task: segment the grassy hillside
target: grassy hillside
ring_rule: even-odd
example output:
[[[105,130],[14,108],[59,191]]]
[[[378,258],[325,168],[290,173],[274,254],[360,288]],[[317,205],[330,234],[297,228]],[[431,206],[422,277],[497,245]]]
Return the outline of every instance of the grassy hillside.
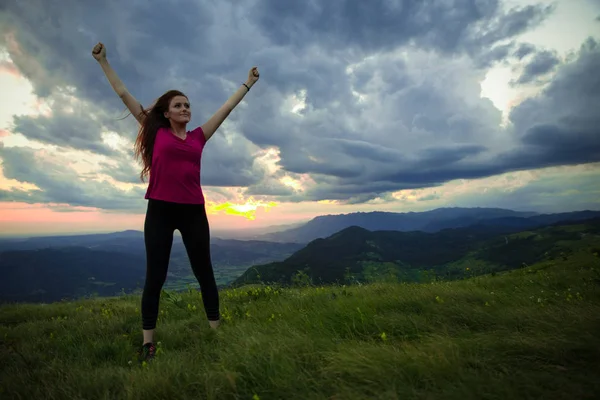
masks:
[[[565,223],[519,232],[519,228],[503,228],[491,226],[482,226],[444,230],[437,233],[385,231],[369,231],[359,227],[347,228],[327,238],[315,240],[285,260],[251,267],[233,282],[232,286],[265,282],[269,283],[292,284],[300,278],[318,284],[361,282],[371,282],[382,279],[404,282],[419,282],[429,279],[432,274],[446,279],[462,278],[466,270],[472,275],[504,271],[539,261],[550,260],[562,253],[566,254],[586,242],[583,237],[596,238],[600,250],[600,218],[576,223]]]
[[[163,297],[157,332],[160,350],[154,363],[138,365],[133,354],[141,342],[139,297],[130,296],[108,299],[92,299],[46,305],[13,305],[0,307],[0,398],[5,399],[334,399],[592,399],[599,393],[600,357],[600,264],[595,239],[590,235],[569,253],[521,269],[456,281],[434,281],[426,284],[374,283],[365,285],[295,288],[259,287],[222,291],[224,324],[218,332],[208,330],[198,293],[169,294]]]

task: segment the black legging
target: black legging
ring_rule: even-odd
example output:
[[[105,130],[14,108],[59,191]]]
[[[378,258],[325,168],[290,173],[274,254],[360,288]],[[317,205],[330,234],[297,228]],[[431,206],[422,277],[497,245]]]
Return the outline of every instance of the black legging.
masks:
[[[143,329],[149,330],[155,328],[158,312],[161,290],[166,280],[173,239],[174,230],[178,229],[181,234],[193,271],[200,285],[205,312],[210,321],[219,320],[219,295],[213,271],[210,254],[210,239],[209,226],[204,204],[181,204],[149,199],[144,226],[144,230],[147,264],[146,277],[141,304]]]

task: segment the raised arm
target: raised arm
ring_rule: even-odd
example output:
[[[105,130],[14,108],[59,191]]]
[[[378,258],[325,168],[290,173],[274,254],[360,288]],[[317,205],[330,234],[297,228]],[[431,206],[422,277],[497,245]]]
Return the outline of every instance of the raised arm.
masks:
[[[136,100],[129,92],[124,84],[110,65],[106,57],[106,47],[101,43],[99,43],[93,48],[92,53],[93,57],[98,61],[113,89],[139,123],[142,124],[145,117],[141,103]]]
[[[250,89],[259,79],[259,73],[257,67],[252,67],[249,72],[247,81],[244,84],[240,85],[239,89],[228,99],[206,123],[201,126],[206,139],[208,141],[235,107],[236,107]]]

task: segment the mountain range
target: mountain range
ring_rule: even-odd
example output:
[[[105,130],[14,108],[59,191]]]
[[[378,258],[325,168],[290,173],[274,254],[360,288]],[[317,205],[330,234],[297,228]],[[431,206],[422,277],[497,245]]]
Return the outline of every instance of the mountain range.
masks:
[[[388,212],[361,212],[357,213],[319,216],[298,227],[274,233],[265,234],[255,237],[260,240],[280,242],[308,243],[313,240],[326,237],[351,226],[357,226],[371,231],[388,230],[408,232],[410,231],[437,232],[443,229],[465,227],[478,224],[519,227],[525,229],[529,229],[561,221],[577,221],[600,216],[600,211],[583,211],[549,214],[542,214],[531,212],[522,212],[504,209],[492,208],[440,208],[429,211],[400,213]]]
[[[377,275],[382,268],[397,269],[398,265],[410,265],[413,270],[450,262],[479,246],[479,239],[531,229],[559,222],[566,223],[600,217],[600,211],[589,211],[555,214],[540,214],[499,209],[479,208],[447,208],[418,213],[390,213],[378,212],[320,216],[299,227],[278,232],[272,236],[266,235],[259,236],[261,240],[237,240],[211,237],[211,255],[218,285],[222,287],[267,279],[289,283],[298,271],[310,271],[312,278],[326,282],[339,281],[347,274],[365,279],[363,264],[377,262],[385,264],[371,265],[369,274]],[[15,301],[48,302],[94,294],[108,296],[140,289],[143,285],[145,270],[145,251],[142,231],[129,230],[113,233],[8,239],[0,240],[0,302]],[[164,288],[179,290],[190,284],[197,287],[180,234],[175,234],[167,281]],[[379,255],[368,242],[387,250]],[[257,278],[253,273],[260,270],[262,276]]]
[[[231,284],[235,287],[256,283],[289,285],[297,283],[301,280],[319,285],[365,282],[381,279],[386,280],[392,279],[407,282],[420,282],[425,270],[449,280],[463,276],[466,270],[471,275],[509,270],[568,252],[570,242],[578,242],[586,236],[591,240],[596,253],[600,252],[600,217],[577,222],[565,221],[526,231],[517,226],[478,224],[463,228],[446,229],[433,233],[418,231],[405,232],[397,231],[371,231],[355,226],[349,227],[326,238],[316,239],[286,259],[252,267]]]

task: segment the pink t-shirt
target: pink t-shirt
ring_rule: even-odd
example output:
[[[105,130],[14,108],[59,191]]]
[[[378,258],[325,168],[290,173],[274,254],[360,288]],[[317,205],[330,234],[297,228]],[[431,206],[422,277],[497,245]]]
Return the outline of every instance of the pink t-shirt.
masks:
[[[168,128],[160,128],[157,132],[153,152],[152,163],[149,178],[149,183],[145,199],[154,199],[178,203],[195,204],[203,204],[205,200],[203,194],[200,182],[200,175],[201,157],[206,140],[202,128],[198,127],[192,131],[188,131],[185,141],[178,137]]]

